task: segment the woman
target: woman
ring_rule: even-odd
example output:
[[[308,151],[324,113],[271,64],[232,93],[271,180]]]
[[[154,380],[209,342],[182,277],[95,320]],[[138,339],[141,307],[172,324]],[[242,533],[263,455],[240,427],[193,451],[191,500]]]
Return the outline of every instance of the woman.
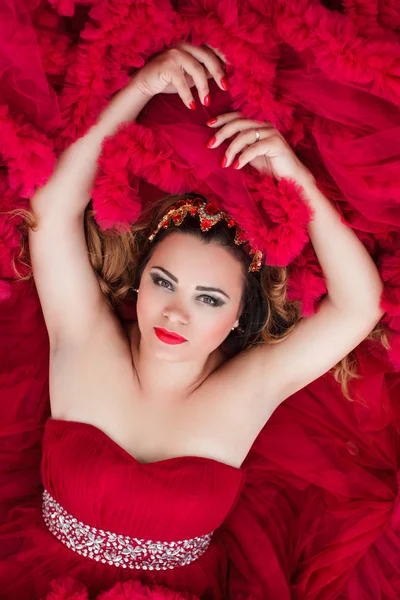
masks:
[[[46,424],[43,446],[43,518],[33,508],[18,553],[1,569],[8,569],[4,598],[39,598],[52,591],[62,597],[77,591],[82,583],[92,596],[120,582],[129,582],[131,595],[143,593],[143,585],[158,585],[161,597],[214,598],[239,597],[228,583],[228,567],[221,526],[239,498],[244,482],[243,461],[261,429],[280,403],[334,366],[369,334],[383,314],[379,306],[382,287],[380,277],[367,251],[316,186],[314,178],[271,124],[244,119],[237,113],[220,114],[208,124],[213,134],[208,145],[210,153],[228,139],[229,145],[220,168],[242,169],[246,164],[277,179],[288,178],[301,188],[304,200],[313,213],[308,232],[326,277],[328,292],[315,316],[299,320],[296,313],[277,311],[272,294],[281,284],[279,268],[269,268],[262,253],[247,243],[246,234],[230,216],[196,193],[166,198],[140,217],[126,239],[125,263],[111,289],[104,286],[105,272],[96,277],[88,258],[84,222],[103,139],[115,133],[121,122],[135,119],[156,93],[178,93],[187,109],[195,109],[194,86],[204,106],[210,104],[209,78],[226,90],[222,58],[209,48],[184,43],[151,59],[113,99],[90,130],[62,154],[52,177],[35,195],[31,202],[37,225],[29,231],[29,247],[34,277],[49,334],[51,419]],[[107,297],[125,296],[129,286],[137,293],[137,320],[123,326]],[[89,242],[94,225],[87,217],[86,226]],[[58,584],[49,582],[63,575],[73,578]],[[95,246],[89,248],[95,265]],[[257,591],[249,585],[248,597]]]

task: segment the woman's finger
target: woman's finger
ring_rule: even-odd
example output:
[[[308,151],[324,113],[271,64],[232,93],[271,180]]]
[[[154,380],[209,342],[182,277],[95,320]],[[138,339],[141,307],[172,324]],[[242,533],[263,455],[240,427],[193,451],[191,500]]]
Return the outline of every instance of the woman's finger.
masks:
[[[212,139],[208,141],[207,147],[211,148],[216,148],[221,145],[221,143],[230,138],[237,133],[250,129],[260,128],[264,124],[258,123],[260,122],[250,120],[243,117],[237,118],[237,117],[229,120],[225,119],[225,123],[214,135]]]
[[[226,160],[224,164],[227,168],[231,165],[236,155],[240,153],[248,146],[255,144],[257,141],[256,129],[258,129],[260,135],[260,139],[264,139],[264,133],[270,134],[272,128],[264,127],[266,128],[256,127],[253,124],[244,130],[242,130],[230,144],[227,149],[225,153]]]
[[[234,120],[242,117],[241,113],[237,111],[238,112],[235,112],[225,113],[217,116],[209,120],[206,124],[210,127],[217,128],[222,126]]]
[[[178,50],[179,54],[177,56],[177,63],[181,70],[185,71],[190,76],[191,76],[197,89],[200,101],[207,106],[209,105],[209,89],[208,80],[204,68],[200,62],[189,53],[183,50]]]
[[[195,107],[195,102],[191,90],[187,81],[184,73],[180,67],[176,63],[170,67],[170,76],[169,74],[170,81],[167,83],[171,83],[175,87],[178,94],[184,103],[188,108],[193,110]]]
[[[227,90],[227,82],[226,75],[221,62],[211,48],[204,46],[194,46],[186,43],[182,43],[177,47],[191,55],[204,66],[206,76],[211,75],[214,79],[221,90]]]
[[[280,136],[273,132],[271,132],[267,137],[251,145],[242,152],[233,166],[236,169],[240,169],[259,156],[266,155],[269,159],[280,155],[285,144]]]
[[[226,64],[227,62],[227,60],[225,56],[221,51],[206,44],[205,46],[209,48],[220,58],[222,62]]]

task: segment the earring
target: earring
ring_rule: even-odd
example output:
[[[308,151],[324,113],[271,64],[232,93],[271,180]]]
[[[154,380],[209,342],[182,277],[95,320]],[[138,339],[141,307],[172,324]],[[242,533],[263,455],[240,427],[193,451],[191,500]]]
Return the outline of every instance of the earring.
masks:
[[[130,288],[135,292],[138,292],[139,290],[134,288]]]

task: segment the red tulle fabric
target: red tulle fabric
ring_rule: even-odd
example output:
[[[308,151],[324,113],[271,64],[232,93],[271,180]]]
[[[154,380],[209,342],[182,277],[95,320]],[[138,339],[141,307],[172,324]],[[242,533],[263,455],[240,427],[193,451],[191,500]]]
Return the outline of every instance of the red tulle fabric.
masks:
[[[400,497],[399,493],[400,411],[400,106],[400,11],[396,0],[377,3],[370,0],[245,0],[184,0],[175,2],[148,0],[0,0],[0,587],[4,600],[103,598],[174,600],[199,598],[329,600],[396,600],[400,595]],[[43,445],[50,410],[48,394],[48,338],[34,285],[16,280],[13,261],[26,273],[19,259],[21,217],[10,218],[6,212],[28,206],[28,199],[50,176],[60,151],[85,132],[111,97],[149,57],[183,39],[219,48],[226,57],[230,90],[228,94],[211,85],[211,106],[188,112],[176,96],[154,97],[135,124],[127,124],[105,141],[92,197],[99,226],[124,230],[137,218],[142,206],[165,193],[197,190],[232,213],[247,231],[252,242],[264,248],[268,265],[292,265],[289,290],[291,300],[300,300],[304,316],[313,314],[326,290],[322,272],[308,238],[307,225],[310,215],[294,182],[261,178],[249,168],[239,172],[218,167],[224,147],[211,151],[204,148],[210,133],[206,119],[233,109],[278,127],[373,257],[384,281],[382,304],[391,336],[389,353],[374,342],[363,342],[356,351],[363,378],[351,384],[352,404],[345,399],[329,373],[284,402],[261,431],[243,466],[244,484],[222,523],[209,554],[185,572],[149,577],[100,569],[57,543],[46,530],[39,513],[46,457],[57,451],[57,441]],[[65,476],[62,488],[77,509],[94,510],[94,484],[87,505],[78,500],[82,473],[72,474],[59,463],[46,472],[52,481]],[[91,431],[84,443],[100,450],[98,432]],[[212,515],[218,504],[203,490],[205,504]],[[107,479],[106,448],[102,448],[103,490]],[[185,462],[186,492],[195,467]],[[102,500],[105,514],[113,512],[110,497]],[[113,502],[125,507],[121,489]],[[82,437],[71,443],[71,450],[83,442]],[[149,493],[148,508],[156,509]],[[158,519],[165,515],[160,502]],[[211,463],[204,473],[213,474]]]

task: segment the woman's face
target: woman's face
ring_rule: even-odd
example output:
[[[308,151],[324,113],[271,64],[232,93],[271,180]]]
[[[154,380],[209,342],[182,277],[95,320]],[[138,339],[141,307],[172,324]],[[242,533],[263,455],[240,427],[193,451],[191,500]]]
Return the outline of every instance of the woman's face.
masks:
[[[175,232],[158,243],[143,273],[140,284],[137,305],[137,316],[143,344],[158,358],[174,362],[198,360],[202,357],[206,357],[224,341],[233,327],[238,325],[244,281],[243,268],[237,259],[226,249],[216,244],[207,244],[192,235]],[[168,343],[170,340],[163,330],[184,336],[186,342],[174,344]]]

